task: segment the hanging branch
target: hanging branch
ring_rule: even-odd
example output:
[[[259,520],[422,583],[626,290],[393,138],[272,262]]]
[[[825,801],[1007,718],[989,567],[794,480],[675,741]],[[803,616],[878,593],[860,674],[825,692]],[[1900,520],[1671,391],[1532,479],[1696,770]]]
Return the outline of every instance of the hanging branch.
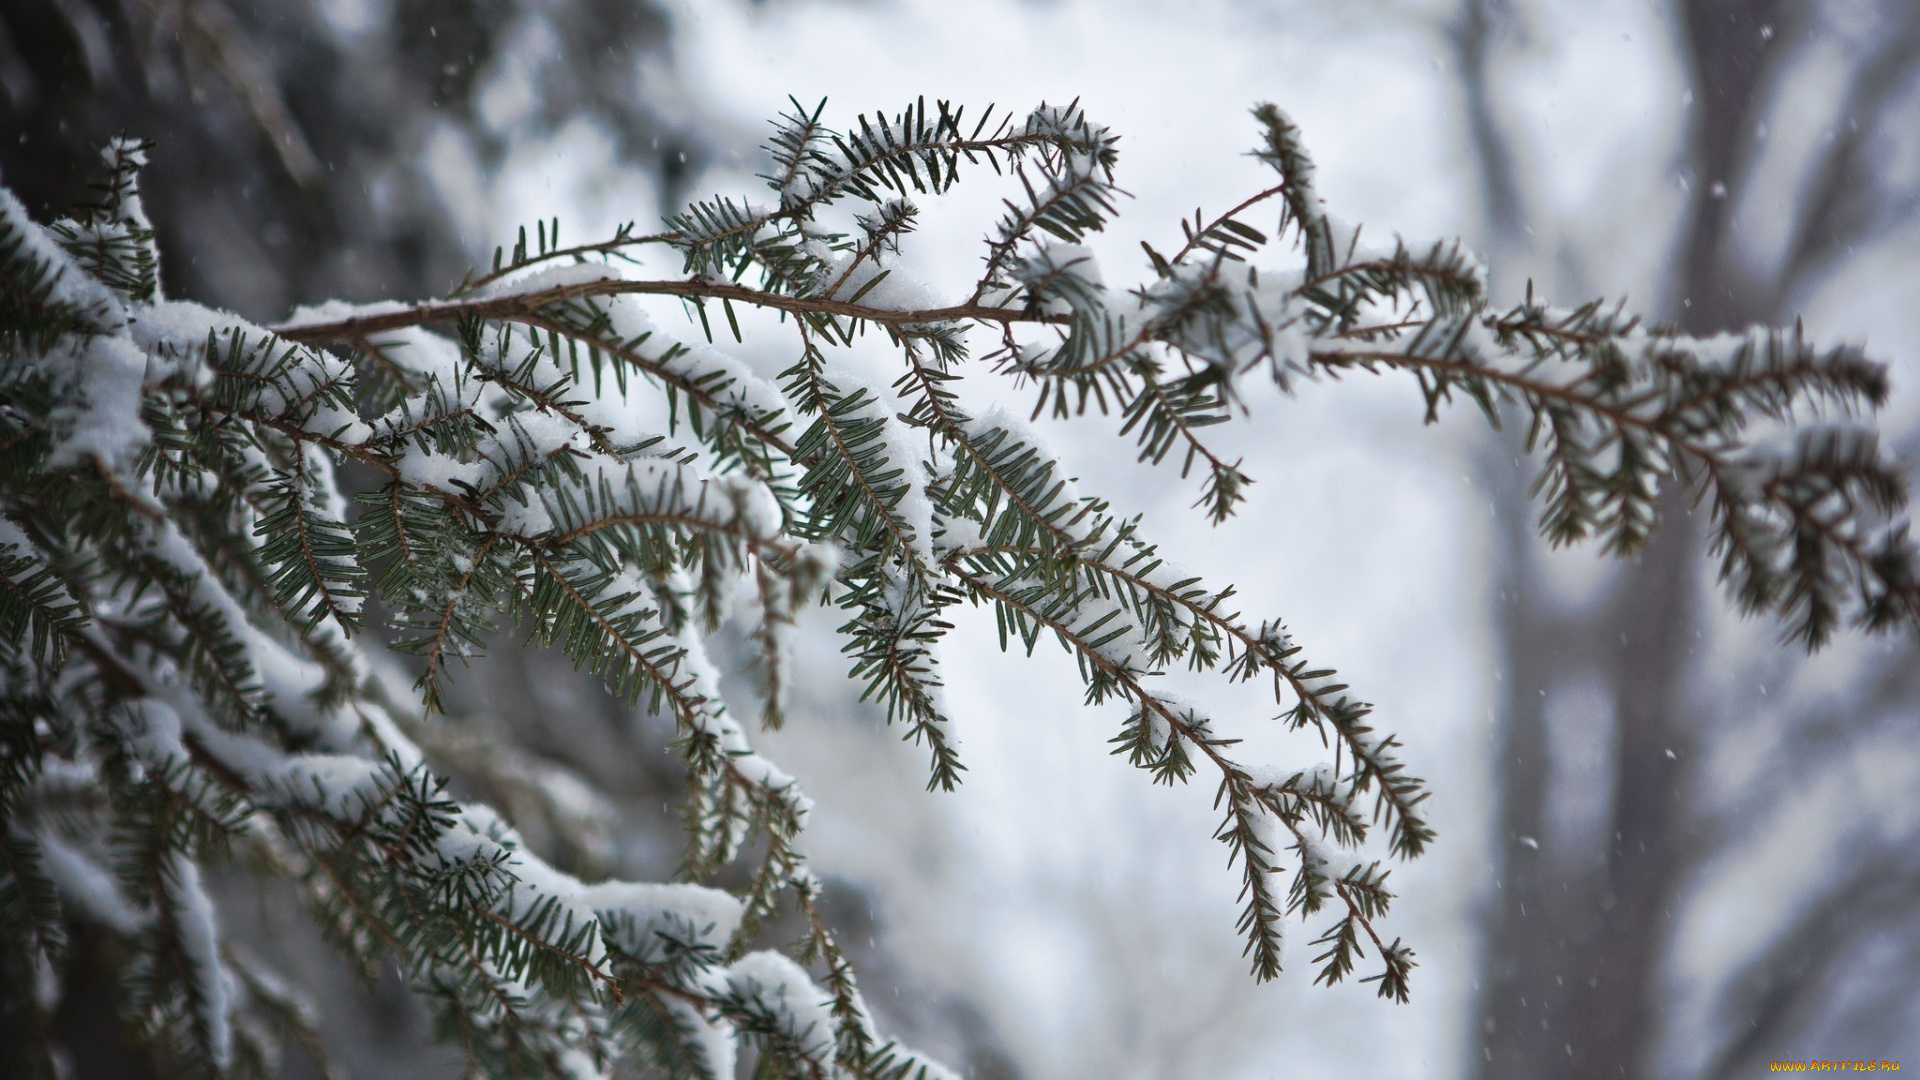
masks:
[[[1170,259],[1147,243],[1144,282],[1112,290],[1086,241],[1114,220],[1118,139],[1074,104],[963,122],[961,108],[919,101],[839,132],[796,103],[771,136],[773,208],[724,197],[694,204],[659,231],[561,247],[558,221],[543,221],[442,300],[306,309],[273,330],[164,295],[136,181],[146,148],[115,143],[98,203],[49,228],[0,191],[0,809],[0,916],[22,972],[58,954],[70,910],[104,925],[128,957],[135,1028],[223,1076],[265,1068],[270,1030],[311,1038],[271,975],[223,944],[202,871],[241,847],[298,885],[317,921],[366,971],[392,955],[480,1074],[508,1077],[653,1069],[721,1080],[749,1046],[768,1077],[937,1077],[937,1067],[879,1035],[826,920],[800,843],[813,803],[750,742],[724,696],[705,638],[733,622],[756,647],[763,724],[781,725],[807,609],[833,605],[851,678],[928,753],[931,790],[963,782],[938,662],[958,605],[991,608],[1003,650],[1053,637],[1074,658],[1088,705],[1125,705],[1114,748],[1158,784],[1217,773],[1218,838],[1243,879],[1240,928],[1256,979],[1279,976],[1286,921],[1336,913],[1315,944],[1316,982],[1338,982],[1369,962],[1381,996],[1406,1001],[1414,953],[1385,930],[1393,898],[1381,858],[1416,858],[1433,842],[1420,781],[1366,703],[1275,619],[1242,617],[1232,588],[1175,567],[1144,530],[1087,494],[1019,418],[963,408],[963,381],[999,377],[1056,417],[1111,410],[1140,461],[1202,470],[1200,504],[1214,522],[1231,515],[1254,480],[1202,437],[1242,413],[1242,382],[1399,371],[1414,378],[1430,422],[1457,396],[1528,425],[1546,535],[1631,557],[1650,542],[1663,485],[1681,483],[1707,508],[1722,577],[1743,609],[1777,615],[1811,649],[1847,626],[1920,628],[1920,560],[1906,530],[1904,478],[1866,424],[1888,395],[1885,370],[1855,347],[1817,348],[1794,329],[1697,339],[1646,327],[1616,306],[1491,308],[1480,266],[1456,243],[1375,247],[1322,209],[1296,126],[1271,105],[1254,110],[1276,182],[1213,218],[1196,209]],[[537,786],[513,755],[448,754],[446,684],[512,623],[632,704],[670,715],[689,782],[682,882],[585,884],[536,859],[495,809],[452,799],[409,732],[499,788]],[[967,300],[948,304],[911,279],[914,198],[945,193],[971,164],[988,165],[1010,190]],[[1317,731],[1333,760],[1291,768],[1236,759],[1236,718],[1150,689],[1178,664],[1222,686],[1267,676],[1283,725]],[[743,306],[790,318],[795,361],[775,382],[714,346],[713,306],[739,340]],[[840,353],[871,327],[900,351],[891,387],[862,383]],[[679,299],[709,343],[671,341],[642,298]],[[755,947],[787,904],[807,925],[796,959]],[[643,244],[679,252],[681,275],[645,281],[622,276]],[[414,686],[384,678],[386,648],[420,656]],[[378,479],[350,508],[335,473],[350,462]],[[834,233],[821,210],[855,202],[857,234]],[[973,326],[989,331],[991,364],[965,368]],[[384,612],[391,646],[357,633],[372,610]]]

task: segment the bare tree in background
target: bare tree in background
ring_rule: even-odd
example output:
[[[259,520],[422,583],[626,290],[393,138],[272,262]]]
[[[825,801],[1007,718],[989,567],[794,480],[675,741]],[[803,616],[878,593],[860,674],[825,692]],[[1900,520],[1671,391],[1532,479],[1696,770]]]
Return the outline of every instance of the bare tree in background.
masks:
[[[1592,609],[1569,612],[1549,595],[1526,504],[1526,479],[1502,453],[1491,471],[1503,516],[1497,632],[1501,663],[1496,860],[1471,1068],[1482,1078],[1655,1076],[1670,1073],[1676,1056],[1704,1061],[1705,1076],[1748,1076],[1772,1058],[1899,1056],[1890,1039],[1912,1030],[1913,960],[1920,945],[1920,865],[1911,831],[1877,829],[1868,810],[1821,822],[1825,844],[1843,845],[1845,872],[1810,890],[1796,914],[1738,969],[1715,973],[1719,1024],[1713,1031],[1668,1031],[1680,994],[1673,977],[1680,919],[1712,872],[1742,857],[1756,834],[1786,826],[1795,812],[1783,788],[1848,766],[1859,741],[1912,723],[1920,707],[1920,653],[1909,640],[1873,656],[1879,674],[1859,700],[1794,704],[1793,683],[1812,667],[1789,645],[1744,657],[1734,673],[1704,669],[1712,615],[1698,609],[1714,554],[1702,550],[1692,508],[1670,495],[1663,504],[1665,526],[1650,551],[1611,582]],[[1849,5],[1850,24],[1813,0],[1677,0],[1672,16],[1691,102],[1678,170],[1687,195],[1660,310],[1695,335],[1782,321],[1878,235],[1911,221],[1916,191],[1888,165],[1901,125],[1912,126],[1920,83],[1920,9],[1910,4]],[[1472,139],[1480,163],[1493,247],[1524,248],[1532,232],[1524,177],[1500,114],[1494,55],[1517,31],[1523,15],[1501,0],[1469,0],[1452,30]],[[1845,55],[1844,85],[1806,162],[1780,162],[1766,136],[1808,100],[1795,81],[1813,62]],[[1734,242],[1743,214],[1788,220],[1785,252],[1768,264]],[[1600,725],[1598,774],[1583,786],[1565,784],[1582,726]],[[1824,863],[1810,850],[1804,863],[1777,867],[1777,880],[1805,883]],[[1761,747],[1765,763],[1735,775],[1724,762],[1739,747]],[[1805,174],[1804,186],[1778,182],[1782,167]],[[1564,827],[1584,814],[1597,828]]]

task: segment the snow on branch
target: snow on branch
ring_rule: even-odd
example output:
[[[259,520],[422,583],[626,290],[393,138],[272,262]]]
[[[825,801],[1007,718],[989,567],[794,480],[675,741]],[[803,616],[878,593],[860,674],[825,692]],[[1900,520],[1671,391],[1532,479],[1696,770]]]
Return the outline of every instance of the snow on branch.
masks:
[[[115,144],[98,202],[49,227],[0,190],[0,680],[6,703],[0,770],[0,921],[41,962],[62,948],[64,909],[121,939],[141,1029],[221,1070],[244,1071],[265,1010],[300,1011],[275,975],[223,946],[204,871],[243,847],[297,883],[318,923],[365,969],[393,956],[487,1075],[608,1075],[617,1065],[727,1078],[750,1045],[768,1076],[904,1078],[951,1075],[880,1035],[825,919],[802,844],[813,801],[748,739],[705,642],[731,622],[757,647],[763,723],[785,722],[796,621],[814,603],[839,607],[850,678],[929,754],[930,789],[963,782],[938,662],[957,606],[990,608],[1004,649],[1055,641],[1074,657],[1089,705],[1124,704],[1114,749],[1160,784],[1213,779],[1221,840],[1243,885],[1240,928],[1256,979],[1281,974],[1286,921],[1333,916],[1314,941],[1317,981],[1336,982],[1369,965],[1382,997],[1406,1000],[1414,952],[1389,933],[1388,859],[1417,857],[1433,842],[1420,781],[1364,700],[1269,615],[1242,615],[1233,588],[1176,566],[1143,527],[1077,486],[1026,419],[963,408],[962,380],[1006,378],[1039,415],[1114,411],[1140,460],[1199,472],[1199,504],[1214,521],[1230,516],[1255,479],[1210,446],[1208,430],[1242,415],[1241,381],[1402,372],[1422,391],[1428,421],[1458,397],[1529,432],[1546,536],[1631,556],[1647,546],[1668,484],[1707,506],[1722,577],[1744,610],[1775,615],[1809,648],[1847,627],[1920,629],[1920,569],[1905,520],[1905,481],[1870,427],[1887,375],[1856,346],[1816,347],[1794,327],[1691,339],[1604,304],[1490,306],[1482,267],[1458,243],[1372,245],[1322,206],[1297,126],[1272,105],[1254,110],[1274,182],[1218,216],[1183,221],[1170,257],[1147,244],[1139,282],[1123,288],[1083,243],[1116,216],[1117,138],[1073,103],[1014,116],[922,101],[836,129],[797,102],[770,137],[772,206],[726,196],[693,204],[656,232],[563,247],[547,221],[439,300],[305,307],[274,329],[164,295],[136,180],[146,147]],[[689,781],[683,882],[584,882],[539,860],[494,807],[455,799],[427,756],[525,787],[557,776],[462,741],[444,687],[511,624],[626,700],[672,717]],[[977,163],[1000,177],[1007,196],[966,299],[941,299],[904,269],[922,197],[942,195]],[[1240,718],[1154,689],[1177,664],[1224,684],[1267,678],[1283,724],[1320,733],[1333,761],[1292,766],[1236,759]],[[740,305],[778,312],[793,365],[770,380],[716,345],[715,324],[741,337]],[[842,351],[870,327],[899,348],[898,379],[869,386],[847,370]],[[643,296],[678,297],[703,323],[706,342],[674,342],[639,307]],[[789,903],[808,928],[793,956],[763,948],[767,921]],[[681,275],[629,278],[633,248],[654,243],[681,253]],[[850,234],[819,219],[838,203],[858,204]],[[970,327],[993,343],[971,370]],[[389,645],[360,631],[379,610]],[[410,687],[391,654],[416,654]]]

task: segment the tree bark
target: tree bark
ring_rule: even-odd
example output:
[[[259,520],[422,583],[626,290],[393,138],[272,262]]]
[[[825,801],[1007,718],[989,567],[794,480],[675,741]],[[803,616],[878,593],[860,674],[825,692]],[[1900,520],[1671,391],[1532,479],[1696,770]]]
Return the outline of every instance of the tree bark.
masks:
[[[1518,558],[1501,601],[1507,689],[1499,738],[1499,885],[1491,914],[1474,1066],[1481,1080],[1524,1080],[1550,1075],[1592,1080],[1652,1076],[1661,1033],[1662,979],[1677,899],[1691,864],[1696,718],[1687,698],[1703,560],[1684,484],[1674,477],[1662,497],[1662,523],[1650,549],[1623,571],[1602,611],[1583,628],[1579,619],[1552,615],[1527,551],[1530,535],[1508,541]],[[1788,12],[1779,0],[1687,0],[1678,12],[1692,84],[1688,218],[1677,248],[1667,310],[1689,333],[1709,334],[1769,316],[1762,294],[1727,253],[1731,197],[1752,158],[1757,100],[1774,65]],[[1556,850],[1548,826],[1550,799],[1600,797],[1598,791],[1555,791],[1547,712],[1555,687],[1582,678],[1598,681],[1612,707],[1611,799],[1603,853]],[[1506,516],[1522,523],[1532,516],[1524,497],[1509,497]],[[1509,469],[1509,495],[1524,490]]]

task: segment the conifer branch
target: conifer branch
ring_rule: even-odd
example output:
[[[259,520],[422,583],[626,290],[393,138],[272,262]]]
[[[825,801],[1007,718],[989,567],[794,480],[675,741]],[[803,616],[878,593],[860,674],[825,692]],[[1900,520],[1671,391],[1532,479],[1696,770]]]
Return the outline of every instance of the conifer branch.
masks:
[[[799,315],[830,316],[894,327],[973,320],[993,324],[1034,323],[1065,323],[1066,317],[1031,313],[1023,310],[976,303],[921,309],[892,309],[848,301],[775,292],[712,279],[672,280],[609,279],[554,287],[534,292],[473,300],[425,302],[395,310],[327,322],[281,324],[272,331],[287,340],[304,343],[349,342],[407,327],[453,324],[469,320],[505,320],[549,328],[534,319],[543,311],[567,302],[607,296],[658,295],[687,299],[731,301]]]
[[[1236,246],[1257,246],[1266,243],[1265,235],[1238,222],[1238,216],[1245,211],[1274,197],[1286,194],[1289,185],[1282,183],[1256,193],[1204,225],[1190,228],[1183,222],[1183,230],[1187,236],[1186,242],[1168,262],[1170,266],[1181,264],[1196,250],[1207,250],[1219,255]],[[1200,215],[1196,210],[1196,224]]]
[[[496,249],[495,269],[479,277],[470,279],[456,294],[477,291],[533,266],[568,259],[586,263],[593,256],[615,255],[634,247],[660,243],[673,243],[681,239],[679,234],[671,231],[642,235],[632,235],[632,223],[619,227],[614,237],[605,241],[562,248],[554,247],[529,256],[525,248],[525,229],[521,228],[521,239],[512,260],[502,263],[502,249]]]
[[[675,394],[684,396],[690,403],[696,402],[712,416],[724,416],[750,433],[754,439],[790,458],[794,450],[782,433],[785,429],[731,407],[717,397],[712,389],[619,341],[585,332],[579,328],[548,315],[530,314],[518,321],[529,327],[567,335],[616,358],[655,379]]]
[[[1240,381],[1261,370],[1288,391],[1299,378],[1393,371],[1415,379],[1431,421],[1458,393],[1495,420],[1517,408],[1541,457],[1542,530],[1557,543],[1593,536],[1613,555],[1643,551],[1657,525],[1658,489],[1677,477],[1711,507],[1709,540],[1739,606],[1779,614],[1811,649],[1849,622],[1874,630],[1920,627],[1920,555],[1907,534],[1905,478],[1865,424],[1887,396],[1886,372],[1856,348],[1815,349],[1796,331],[1701,339],[1643,327],[1617,306],[1490,308],[1481,269],[1457,243],[1374,248],[1322,209],[1297,128],[1271,105],[1255,110],[1276,182],[1209,220],[1197,209],[1171,259],[1146,246],[1149,281],[1110,290],[1083,239],[1115,216],[1117,139],[1073,104],[1016,118],[921,102],[837,132],[796,102],[771,136],[773,209],[725,196],[693,204],[660,232],[563,247],[548,220],[440,300],[304,309],[275,332],[165,295],[136,180],[145,148],[117,143],[97,203],[48,228],[0,192],[0,660],[9,687],[0,804],[13,823],[51,814],[92,848],[129,836],[122,906],[154,913],[133,995],[145,1035],[239,1072],[269,1058],[261,1017],[286,1003],[237,1001],[197,875],[238,843],[299,884],[316,920],[363,968],[390,952],[459,1038],[475,1073],[532,1078],[582,1062],[723,1079],[748,1044],[766,1076],[910,1080],[926,1062],[876,1031],[799,844],[812,804],[729,714],[704,638],[735,620],[758,653],[765,725],[782,724],[802,609],[836,604],[851,677],[930,753],[929,788],[952,789],[964,771],[945,716],[937,654],[957,603],[991,606],[1003,648],[1053,635],[1075,660],[1088,703],[1128,703],[1113,751],[1168,785],[1216,770],[1217,833],[1242,879],[1240,928],[1256,979],[1278,975],[1283,921],[1332,908],[1315,982],[1339,981],[1373,948],[1381,996],[1405,1001],[1414,953],[1379,931],[1393,897],[1379,861],[1334,865],[1382,827],[1388,854],[1412,859],[1434,840],[1421,808],[1427,792],[1333,669],[1310,667],[1277,619],[1251,625],[1229,606],[1235,591],[1173,569],[1140,529],[1076,486],[1016,420],[972,417],[960,404],[969,325],[993,334],[992,368],[1063,419],[1112,408],[1141,462],[1207,469],[1201,503],[1215,522],[1230,514],[1252,480],[1201,439],[1241,410]],[[451,669],[512,622],[632,704],[671,714],[687,774],[685,883],[582,883],[535,859],[493,809],[450,799],[411,731],[444,765],[499,781],[509,756],[459,755],[426,734]],[[967,301],[941,304],[907,279],[915,196],[943,193],[977,162],[1012,186]],[[1334,762],[1298,772],[1235,761],[1205,709],[1147,689],[1177,662],[1231,684],[1269,673],[1283,723],[1318,730]],[[678,297],[712,337],[711,304],[743,338],[737,304],[795,317],[801,356],[775,386],[723,351],[665,340],[636,298]],[[0,838],[0,926],[48,953],[66,915],[31,849],[40,834],[10,826]],[[836,353],[872,325],[903,361],[892,399],[838,367]],[[751,946],[789,896],[807,926],[797,963]],[[612,271],[646,243],[680,252],[681,277],[627,281]],[[424,674],[410,693],[378,676],[381,648],[422,653]],[[355,633],[366,598],[379,599],[398,638],[382,647]],[[334,470],[352,461],[381,479],[351,514]],[[99,797],[54,802],[46,770],[98,778]],[[761,851],[738,894],[699,886],[749,850]],[[819,213],[848,200],[858,232],[838,234]],[[664,403],[664,434],[628,406]],[[1261,207],[1279,214],[1271,234],[1248,222]]]
[[[1254,958],[1254,978],[1265,982],[1279,975],[1282,906],[1268,881],[1275,868],[1264,858],[1268,850],[1251,818],[1255,801],[1250,792],[1252,780],[1243,768],[1225,756],[1221,748],[1234,742],[1214,736],[1207,721],[1181,710],[1144,688],[1140,673],[1109,655],[1102,644],[1113,636],[1091,637],[1105,627],[1105,619],[1080,629],[1060,615],[1038,609],[996,583],[963,569],[953,572],[969,591],[1055,635],[1093,677],[1089,679],[1089,702],[1096,702],[1107,694],[1107,685],[1134,703],[1143,721],[1151,713],[1151,723],[1168,731],[1162,761],[1172,762],[1182,742],[1195,747],[1223,776],[1214,806],[1228,805],[1228,816],[1216,836],[1230,844],[1231,859],[1241,860],[1244,871],[1242,898],[1247,904],[1238,927],[1248,938],[1247,952]],[[1385,911],[1384,899],[1371,911],[1349,901],[1351,918],[1372,931],[1371,920]],[[1404,1000],[1404,981],[1394,976],[1394,954],[1382,951],[1388,962],[1383,989],[1394,988],[1399,999]],[[1187,766],[1177,764],[1166,776],[1183,779]]]

